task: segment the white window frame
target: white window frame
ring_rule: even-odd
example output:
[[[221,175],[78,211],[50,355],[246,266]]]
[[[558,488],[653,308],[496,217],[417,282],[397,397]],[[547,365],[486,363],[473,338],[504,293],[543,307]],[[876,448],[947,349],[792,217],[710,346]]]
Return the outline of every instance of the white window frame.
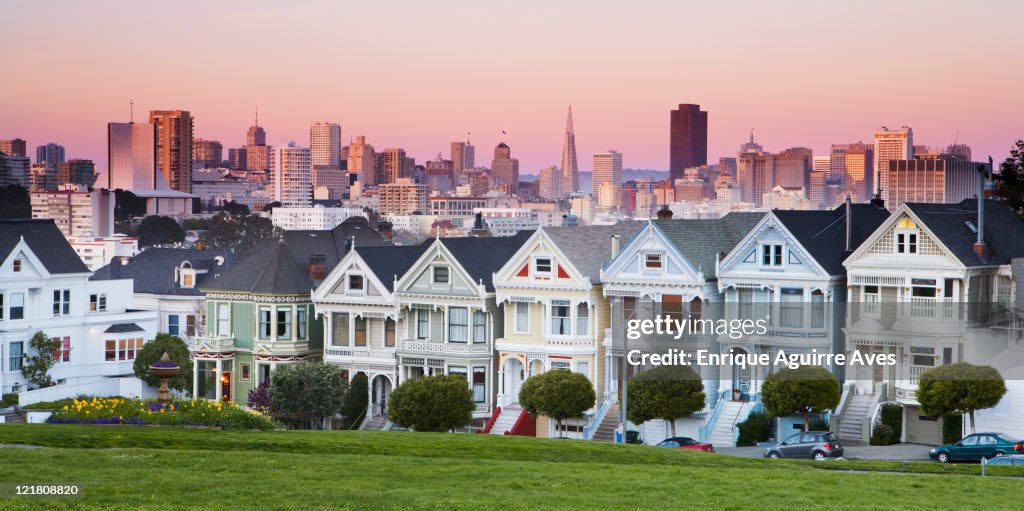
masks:
[[[230,336],[230,304],[226,302],[217,302],[216,308],[217,316],[217,335],[222,336]]]
[[[471,316],[468,307],[450,307],[447,314],[448,322],[448,342],[463,344],[468,344],[470,340]],[[464,322],[459,324],[452,323],[456,312],[460,315],[464,314]]]
[[[481,344],[487,342],[487,315],[485,311],[477,309],[470,314],[470,328],[471,342],[474,344]],[[482,319],[482,323],[477,321]]]
[[[515,307],[513,311],[513,332],[519,334],[530,334],[530,304],[526,302],[515,302]],[[525,312],[525,330],[521,330],[519,327],[520,309],[519,311],[521,305]]]
[[[449,285],[451,281],[451,272],[450,267],[443,265],[436,265],[431,267],[431,284],[440,284]],[[439,280],[439,271],[443,271],[444,280]]]
[[[657,252],[645,252],[643,255],[643,267],[644,271],[654,271],[656,272],[664,270],[665,262],[665,257],[663,253]],[[656,259],[657,265],[653,267],[650,265],[652,261],[652,257]]]
[[[181,315],[177,314],[167,314],[167,333],[171,335],[178,336],[180,337],[181,329]]]
[[[89,312],[102,312],[107,310],[107,298],[105,293],[91,293],[90,296],[90,301]]]
[[[918,254],[920,249],[920,239],[921,241],[920,231],[916,229],[897,229],[894,233],[894,240],[895,246],[894,253],[899,254]]]
[[[420,340],[429,339],[431,331],[431,311],[428,309],[416,309],[415,326],[415,332],[416,339]],[[426,332],[421,332],[421,325],[426,325]],[[425,317],[427,321],[421,321]]]
[[[554,274],[554,269],[555,265],[553,257],[544,255],[534,256],[531,260],[531,265],[532,275],[539,276],[550,276]],[[541,260],[547,260],[547,270],[540,270],[537,263]]]
[[[26,293],[22,292],[11,292],[9,295],[8,318],[12,320],[23,320],[25,317],[25,311]],[[14,312],[15,308],[20,309],[18,317],[15,317]],[[20,303],[20,306],[15,304]],[[18,297],[18,300],[14,299]]]
[[[760,244],[760,266],[766,268],[784,268],[785,264],[785,251],[784,244],[780,243],[765,242]],[[768,262],[764,262],[767,256]]]
[[[366,280],[364,275],[356,273],[348,275],[346,279],[347,283],[346,288],[349,291],[361,292],[365,292],[366,286]],[[359,278],[360,287],[353,287],[354,278]]]
[[[54,296],[53,305],[53,316],[64,316],[70,314],[70,289],[65,288],[63,289],[54,289],[53,291],[56,296]]]
[[[585,336],[590,334],[590,311],[589,304],[582,302],[577,304],[574,311],[572,311],[574,315],[574,334],[578,336]],[[579,314],[583,311],[583,315]]]
[[[274,315],[274,326],[273,331],[275,340],[279,339],[292,340],[293,327],[292,322],[293,322],[294,308],[290,306],[280,306],[275,308]],[[284,318],[283,322],[281,321],[282,313]],[[283,334],[281,331],[283,326]]]
[[[551,336],[571,336],[573,331],[573,320],[574,316],[572,303],[568,303],[564,305],[560,304],[556,305],[554,301],[548,306],[549,316],[548,327]],[[556,333],[555,324],[555,309],[560,307],[564,307],[566,312],[565,316],[556,316],[560,319],[560,323],[564,322],[565,324],[564,333]]]

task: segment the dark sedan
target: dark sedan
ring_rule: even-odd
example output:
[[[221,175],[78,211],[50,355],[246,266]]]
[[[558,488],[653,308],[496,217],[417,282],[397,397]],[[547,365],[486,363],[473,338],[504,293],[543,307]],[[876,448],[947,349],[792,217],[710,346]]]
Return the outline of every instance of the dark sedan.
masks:
[[[1020,440],[1001,433],[976,433],[967,436],[955,443],[936,447],[929,452],[929,457],[942,463],[947,463],[951,461],[979,461],[984,458],[989,459],[1006,454],[1019,453],[1024,453],[1024,446]]]
[[[709,452],[715,452],[712,444],[699,442],[689,437],[670,437],[655,445],[659,447],[676,448]]]

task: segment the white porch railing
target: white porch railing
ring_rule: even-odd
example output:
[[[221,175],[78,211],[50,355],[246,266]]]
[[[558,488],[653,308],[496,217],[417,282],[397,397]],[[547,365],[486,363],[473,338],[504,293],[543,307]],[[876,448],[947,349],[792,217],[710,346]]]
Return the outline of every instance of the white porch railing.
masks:
[[[234,335],[210,335],[208,336],[197,336],[195,339],[195,345],[204,344],[213,349],[234,349]]]
[[[372,349],[361,347],[346,347],[328,346],[324,348],[324,356],[337,357],[347,357],[386,360],[396,360],[395,349]]]
[[[398,345],[398,351],[404,352],[450,354],[488,354],[493,350],[485,343],[466,344],[468,343],[438,343],[425,340],[401,340]]]
[[[919,382],[920,375],[927,370],[933,368],[930,366],[921,366],[911,365],[909,368],[909,381],[911,385],[917,386]]]

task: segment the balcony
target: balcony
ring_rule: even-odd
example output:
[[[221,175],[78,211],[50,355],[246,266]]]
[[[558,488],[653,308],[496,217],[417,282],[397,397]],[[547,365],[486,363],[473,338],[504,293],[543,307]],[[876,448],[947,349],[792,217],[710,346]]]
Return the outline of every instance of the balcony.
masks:
[[[233,351],[235,348],[235,337],[232,335],[205,335],[203,336],[196,336],[194,350],[198,351],[205,347],[207,351],[213,351],[217,352],[224,351]]]
[[[374,349],[366,347],[328,346],[324,348],[324,357],[326,361],[341,362],[351,362],[357,359],[367,362],[375,362],[394,363],[396,360],[395,348]]]
[[[464,343],[439,343],[421,339],[409,339],[407,340],[401,340],[398,345],[398,351],[404,353],[426,355],[488,355],[494,350],[489,344],[485,343],[468,344]]]
[[[906,318],[919,319],[928,319],[957,320],[961,319],[960,302],[955,302],[950,298],[912,297],[910,303],[905,303],[901,309],[901,315]]]

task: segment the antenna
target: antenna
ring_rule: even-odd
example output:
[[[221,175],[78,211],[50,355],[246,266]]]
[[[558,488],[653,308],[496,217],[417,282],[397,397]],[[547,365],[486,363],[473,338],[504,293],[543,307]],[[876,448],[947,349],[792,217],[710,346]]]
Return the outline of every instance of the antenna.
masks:
[[[259,127],[258,122],[258,105],[256,105],[255,108],[255,126]]]
[[[134,121],[133,119],[134,103],[133,99],[130,99],[130,123],[133,123]]]

